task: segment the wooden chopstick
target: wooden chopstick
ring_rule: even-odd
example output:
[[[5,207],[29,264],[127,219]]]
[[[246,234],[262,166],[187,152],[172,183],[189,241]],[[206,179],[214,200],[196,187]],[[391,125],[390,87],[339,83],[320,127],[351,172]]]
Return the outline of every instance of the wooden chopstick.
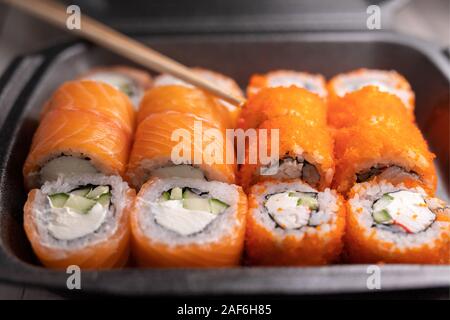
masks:
[[[241,106],[245,103],[245,99],[233,95],[224,91],[219,87],[199,76],[190,69],[170,58],[165,56],[137,41],[91,18],[84,14],[81,14],[81,28],[77,29],[69,30],[66,25],[66,21],[68,17],[65,9],[62,5],[50,0],[3,0],[4,2],[42,19],[54,25],[76,34],[112,51],[152,70],[163,73],[167,73],[204,90],[236,106]]]

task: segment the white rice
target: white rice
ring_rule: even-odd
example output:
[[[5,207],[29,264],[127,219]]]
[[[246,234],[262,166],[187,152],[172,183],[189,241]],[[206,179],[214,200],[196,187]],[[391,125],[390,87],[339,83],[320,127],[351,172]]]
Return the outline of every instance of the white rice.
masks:
[[[49,247],[54,247],[66,249],[75,249],[80,248],[100,242],[114,234],[118,227],[118,223],[125,208],[128,204],[126,194],[129,188],[126,182],[123,182],[121,178],[117,176],[108,176],[98,174],[94,175],[81,175],[77,177],[61,177],[52,182],[46,182],[37,193],[32,208],[32,216],[35,221],[39,235],[41,243]],[[110,185],[112,195],[110,208],[102,225],[94,233],[72,240],[63,240],[57,239],[50,234],[48,228],[52,215],[49,202],[47,196],[52,194],[69,192],[77,188],[88,184],[97,185]]]
[[[136,209],[138,212],[138,223],[143,233],[153,240],[172,246],[184,244],[202,244],[213,243],[221,240],[225,236],[233,237],[233,231],[240,226],[241,222],[237,219],[237,215],[239,196],[237,186],[219,182],[206,182],[202,180],[194,179],[172,178],[158,179],[149,191],[148,189],[144,194],[138,195]],[[202,231],[192,235],[184,236],[163,227],[156,223],[155,219],[155,215],[150,209],[149,202],[156,202],[164,191],[167,191],[175,187],[186,187],[198,189],[204,192],[209,192],[210,196],[219,200],[229,205],[229,207],[202,230]]]
[[[319,233],[324,236],[335,228],[337,219],[337,212],[339,209],[337,195],[335,191],[328,188],[321,192],[298,180],[291,182],[272,181],[257,185],[252,188],[252,194],[257,196],[258,207],[250,210],[249,214],[253,215],[256,220],[277,236],[281,240],[286,237],[293,236],[300,240],[305,236]],[[286,229],[278,228],[276,224],[270,216],[264,205],[265,197],[272,194],[281,193],[287,191],[310,192],[318,193],[319,210],[312,213],[310,218],[309,223],[318,226],[320,225],[320,230],[313,226],[305,226],[299,229]]]
[[[405,233],[397,233],[389,230],[373,227],[374,221],[372,215],[372,204],[384,194],[401,190],[407,190],[419,193],[425,197],[427,203],[431,209],[436,209],[436,205],[442,205],[442,201],[428,197],[423,189],[419,187],[413,188],[407,188],[404,184],[394,185],[385,181],[377,182],[372,181],[355,185],[353,191],[356,193],[349,201],[351,208],[350,214],[355,214],[360,225],[366,230],[364,235],[368,236],[373,233],[378,240],[393,243],[398,249],[419,247],[425,244],[431,244],[433,239],[438,238],[442,235],[442,231],[447,227],[447,223],[437,221],[433,222],[429,228],[422,232],[413,234]]]

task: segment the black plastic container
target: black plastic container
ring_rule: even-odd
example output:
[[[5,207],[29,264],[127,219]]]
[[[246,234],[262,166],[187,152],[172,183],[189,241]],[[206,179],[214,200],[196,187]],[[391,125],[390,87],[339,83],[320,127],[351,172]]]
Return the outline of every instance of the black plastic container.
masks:
[[[282,68],[321,73],[327,77],[359,67],[394,69],[406,76],[416,94],[416,115],[418,122],[437,158],[436,163],[439,170],[439,183],[438,196],[449,201],[449,127],[450,65],[448,59],[432,44],[389,33],[352,32],[348,33],[298,33],[294,34],[226,35],[142,37],[143,42],[189,66],[200,66],[221,72],[235,78],[243,88],[251,74]],[[23,186],[22,167],[38,122],[38,117],[43,103],[60,84],[95,66],[113,64],[130,64],[121,58],[83,41],[53,48],[37,54],[19,58],[13,63],[0,80],[0,280],[55,289],[66,289],[67,274],[62,271],[52,271],[38,265],[22,228],[23,205],[27,197]],[[260,268],[246,267],[230,269],[193,270],[189,269],[127,269],[112,271],[82,272],[82,291],[126,295],[215,295],[238,294],[308,294],[356,292],[367,291],[368,265],[333,265],[324,267],[292,268]],[[383,290],[442,288],[450,286],[450,266],[394,265],[380,266]]]

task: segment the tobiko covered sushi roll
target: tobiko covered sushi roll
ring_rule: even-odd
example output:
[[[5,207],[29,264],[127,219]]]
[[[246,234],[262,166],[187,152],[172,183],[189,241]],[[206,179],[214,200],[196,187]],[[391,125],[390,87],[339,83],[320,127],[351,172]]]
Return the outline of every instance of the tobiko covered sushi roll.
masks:
[[[355,263],[376,263],[380,262],[393,263],[447,264],[449,260],[450,248],[450,210],[446,204],[440,200],[431,197],[420,187],[409,187],[403,184],[395,185],[388,182],[376,180],[355,185],[350,192],[348,203],[348,215],[345,239],[346,239],[346,256],[349,261]]]
[[[265,74],[256,74],[251,77],[250,82],[247,88],[247,95],[249,98],[258,93],[261,89],[271,87],[284,87],[288,88],[293,86],[305,89],[317,95],[321,98],[327,98],[327,92],[325,79],[322,75],[316,74],[312,74],[305,72],[300,72],[288,70],[275,70],[277,71],[272,71]]]
[[[247,219],[246,246],[246,262],[251,265],[323,265],[335,262],[339,259],[343,246],[343,237],[345,225],[345,204],[342,197],[334,191],[327,188],[321,192],[305,183],[298,180],[286,182],[275,181],[258,183],[251,188],[249,195],[249,210]]]
[[[383,70],[365,69],[364,68],[337,75],[330,80],[327,85],[330,104],[349,93],[360,89],[367,86],[376,86],[381,91],[396,95],[402,102],[404,106],[409,112],[413,113],[414,110],[415,96],[408,81],[401,75],[397,72],[392,70],[390,71]]]

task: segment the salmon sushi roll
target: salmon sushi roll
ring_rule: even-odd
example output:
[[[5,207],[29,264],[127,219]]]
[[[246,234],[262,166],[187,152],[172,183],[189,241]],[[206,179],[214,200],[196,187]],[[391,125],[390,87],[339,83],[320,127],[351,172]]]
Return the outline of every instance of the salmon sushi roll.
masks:
[[[245,163],[240,166],[239,173],[239,180],[245,191],[252,185],[260,181],[276,179],[280,180],[291,179],[300,179],[317,189],[322,190],[330,186],[333,177],[335,165],[333,154],[333,139],[325,123],[321,126],[307,123],[300,117],[283,116],[264,121],[258,128],[258,137],[267,134],[267,142],[266,147],[258,141],[252,143],[250,139],[246,147]],[[252,161],[252,154],[260,154],[260,148],[270,157],[278,153],[278,162],[263,163],[261,157]],[[278,144],[272,142],[277,132]]]
[[[382,262],[386,263],[427,264],[449,264],[450,210],[447,205],[438,199],[429,197],[421,187],[409,187],[403,184],[394,185],[385,181],[375,180],[355,185],[349,194],[348,207],[348,217],[345,237],[346,241],[346,255],[349,261],[355,263],[377,263]]]
[[[288,70],[275,70],[277,71],[272,71],[265,74],[256,74],[251,77],[250,82],[247,88],[247,96],[249,98],[258,93],[261,89],[271,87],[291,87],[293,86],[305,89],[315,94],[324,99],[327,97],[327,92],[325,78],[319,74],[313,74]]]
[[[61,110],[65,110],[86,112],[94,115],[106,118],[115,124],[129,135],[133,134],[135,123],[135,112],[132,105],[126,95],[107,84],[86,80],[78,81],[68,81],[57,89],[45,105],[41,114],[41,120],[51,111],[56,109]]]
[[[225,91],[236,97],[243,98],[244,94],[236,82],[231,78],[214,71],[209,70],[201,68],[192,68],[193,71],[203,78]],[[233,105],[223,100],[213,97],[222,107],[226,111],[228,115],[228,120],[231,124],[229,128],[234,128],[238,119],[240,114],[241,108]],[[168,74],[163,74],[155,78],[154,87],[164,86],[171,85],[176,85],[188,87],[193,87],[189,84]]]
[[[228,150],[227,137],[223,129],[194,115],[174,112],[152,114],[139,124],[130,156],[127,173],[128,180],[134,188],[139,188],[152,176],[163,178],[174,177],[201,179],[211,181],[215,180],[230,183],[235,183],[235,163],[234,158],[227,162],[229,153],[234,157],[234,150]]]
[[[54,180],[62,175],[66,176],[84,174],[103,173],[107,175],[124,175],[127,163],[132,138],[131,134],[119,128],[108,118],[82,111],[54,109],[47,114],[41,122],[33,138],[30,151],[24,165],[23,172],[26,187],[30,189],[40,187],[44,182]]]
[[[335,100],[344,97],[347,93],[356,91],[366,86],[376,86],[381,91],[390,93],[397,96],[403,103],[406,109],[412,114],[414,110],[415,96],[408,81],[398,72],[391,70],[392,71],[368,69],[359,69],[350,72],[337,75],[330,80],[327,85],[330,104],[333,104]]]
[[[250,97],[247,103],[243,108],[240,118],[238,121],[238,127],[243,129],[254,128],[258,128],[261,123],[270,119],[282,116],[290,116],[299,118],[304,122],[311,125],[325,126],[327,119],[327,106],[324,101],[314,94],[304,89],[295,87],[285,88],[280,87],[276,88],[266,88],[262,90],[257,94]]]
[[[244,244],[244,240],[247,206],[247,199],[240,187],[219,182],[206,182],[195,179],[187,179],[173,178],[163,179],[153,178],[142,187],[137,197],[131,214],[132,248],[133,258],[140,267],[171,267],[175,268],[186,267],[231,267],[240,265]]]
[[[76,265],[83,269],[105,269],[123,267],[127,262],[130,250],[129,241],[130,237],[129,214],[130,208],[135,196],[134,191],[117,176],[98,175],[81,175],[45,183],[41,189],[35,189],[30,192],[24,208],[24,225],[25,231],[35,253],[44,266],[57,269],[64,269],[71,265]]]
[[[329,106],[328,119],[329,125],[338,129],[358,125],[362,123],[385,122],[393,118],[402,121],[406,121],[410,120],[414,123],[414,114],[405,109],[403,104],[397,96],[381,91],[376,86],[367,86],[357,91],[351,92],[346,95]]]
[[[249,209],[247,219],[246,242],[246,262],[251,265],[277,266],[291,266],[324,265],[335,262],[339,259],[343,246],[343,237],[345,226],[345,204],[342,197],[334,191],[327,188],[321,192],[298,180],[286,182],[272,181],[259,183],[251,187],[249,195]]]
[[[182,113],[191,114],[224,128],[230,128],[234,125],[230,120],[227,110],[220,106],[215,98],[201,90],[189,87],[174,85],[169,85],[165,86],[157,87],[147,91],[143,98],[139,109],[137,118],[139,123],[146,119],[149,115],[171,111]]]
[[[152,77],[145,71],[140,69],[123,66],[110,66],[108,67],[100,67],[92,69],[78,77],[78,79],[95,81],[108,84],[128,96],[136,110],[138,109],[140,102],[146,90],[152,87]]]
[[[390,118],[385,121],[376,121],[338,130],[334,135],[335,143],[336,172],[333,183],[338,192],[346,193],[356,183],[364,182],[376,177],[387,180],[395,184],[403,182],[418,182],[431,194],[435,193],[437,180],[436,171],[433,161],[435,156],[429,151],[428,146],[419,129],[412,122],[402,119]]]

